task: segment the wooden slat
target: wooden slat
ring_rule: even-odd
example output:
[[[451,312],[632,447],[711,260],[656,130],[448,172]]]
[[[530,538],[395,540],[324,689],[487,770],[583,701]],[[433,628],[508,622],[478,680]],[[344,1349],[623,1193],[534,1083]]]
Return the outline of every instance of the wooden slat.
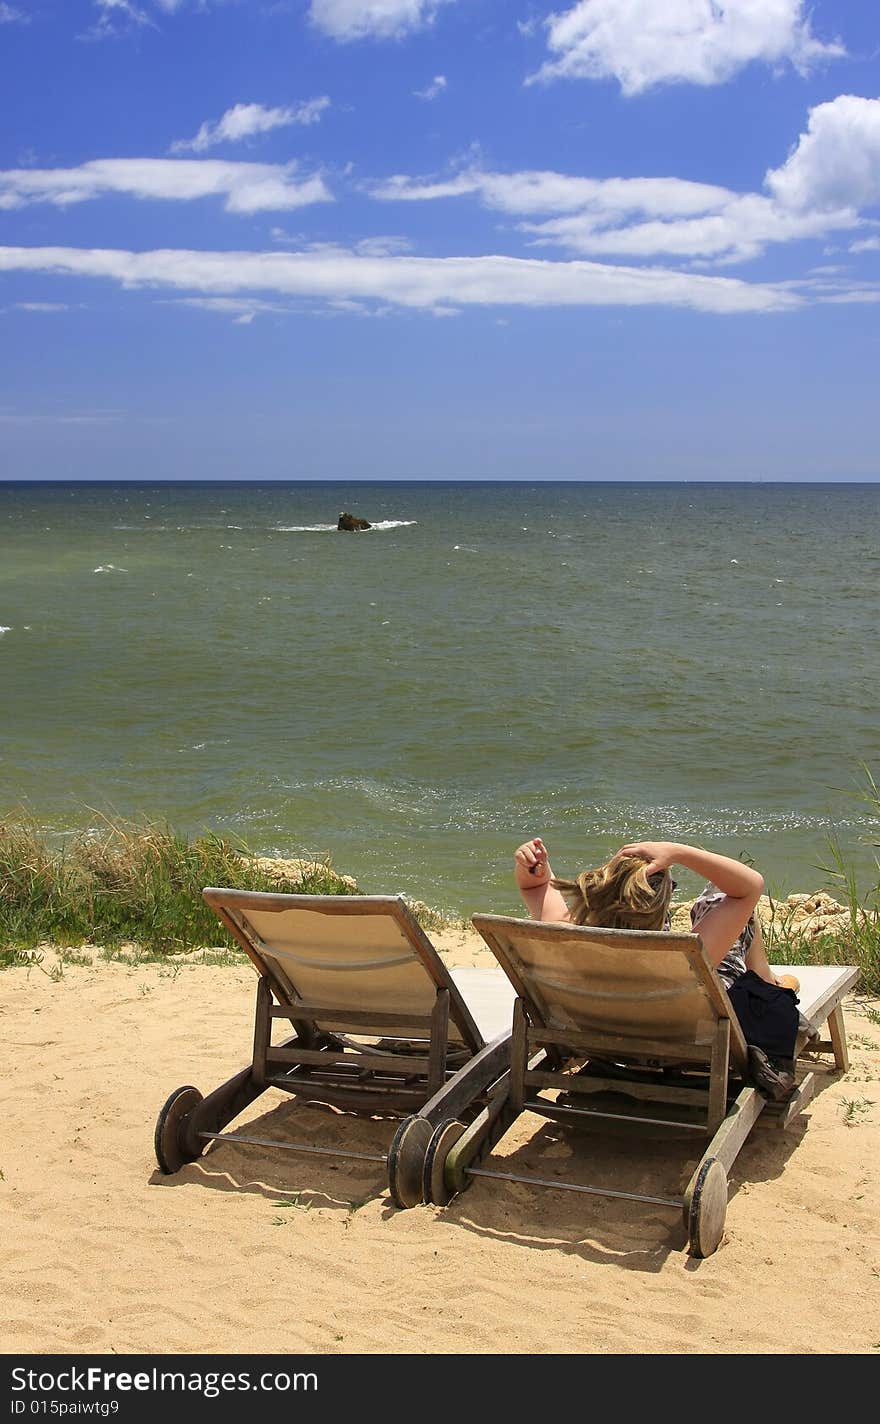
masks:
[[[754,1087],[746,1087],[740,1093],[706,1150],[704,1157],[712,1156],[720,1161],[728,1175],[739,1151],[765,1105],[765,1100]]]
[[[272,1005],[271,1018],[293,1018],[300,1016],[319,1021],[322,1027],[330,1027],[354,1033],[368,1029],[400,1029],[405,1036],[417,1036],[426,1041],[430,1038],[431,1017],[399,1013],[379,1013],[307,1003],[298,1001],[289,1005]]]
[[[663,1118],[656,1116],[641,1116],[623,1104],[621,1111],[615,1112],[592,1107],[558,1106],[540,1098],[524,1100],[524,1110],[532,1111],[553,1121],[568,1123],[586,1123],[592,1121],[609,1121],[635,1123],[659,1127],[668,1127],[706,1135],[706,1123],[687,1120]]]
[[[623,1060],[638,1057],[652,1058],[669,1063],[683,1061],[709,1064],[712,1044],[692,1044],[605,1034],[592,1030],[588,1033],[575,1030],[551,1030],[541,1026],[529,1029],[529,1043],[556,1046],[570,1050],[570,1056],[620,1056]]]
[[[536,1071],[525,1073],[525,1085],[549,1089],[561,1089],[574,1095],[587,1095],[611,1091],[647,1101],[658,1101],[706,1107],[708,1096],[708,1086],[691,1088],[617,1078],[604,1078],[598,1075],[566,1076],[557,1073]]]
[[[423,1096],[423,1083],[412,1085],[390,1082],[385,1083],[345,1081],[341,1078],[325,1081],[319,1077],[299,1078],[269,1074],[267,1078],[267,1084],[306,1097],[318,1094],[329,1101],[337,1101],[341,1104],[347,1100],[352,1101],[357,1097],[358,1104],[380,1107],[387,1102],[390,1106],[392,1098],[416,1106]]]
[[[367,1070],[382,1069],[388,1071],[426,1074],[429,1060],[424,1056],[413,1056],[384,1054],[358,1053],[336,1054],[326,1050],[288,1049],[270,1049],[267,1053],[267,1062],[271,1064],[280,1063],[300,1064],[330,1067],[351,1064],[354,1068]]]

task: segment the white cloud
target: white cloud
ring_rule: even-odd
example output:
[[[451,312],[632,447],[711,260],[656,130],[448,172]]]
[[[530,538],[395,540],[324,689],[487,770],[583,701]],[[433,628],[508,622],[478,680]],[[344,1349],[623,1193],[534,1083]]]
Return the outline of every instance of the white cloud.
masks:
[[[538,245],[556,246],[573,254],[638,259],[672,256],[691,261],[736,262],[759,256],[769,244],[783,244],[865,226],[860,210],[880,203],[880,100],[842,96],[810,111],[808,127],[785,164],[767,174],[768,193],[738,193],[722,187],[669,177],[592,179],[539,170],[502,174],[471,167],[440,181],[414,179],[401,174],[368,186],[371,196],[382,201],[424,201],[471,195],[490,209],[527,220],[517,225]]]
[[[880,203],[880,100],[841,94],[833,100],[814,107],[810,112],[806,133],[801,135],[794,150],[780,168],[767,172],[765,183],[789,209],[825,211],[844,208],[859,209]]]
[[[66,311],[70,309],[68,304],[64,303],[44,302],[18,302],[14,304],[15,309],[25,311],[44,314],[52,314]]]
[[[126,287],[176,288],[198,296],[237,296],[259,294],[316,299],[321,302],[360,301],[390,303],[398,307],[430,311],[460,307],[522,306],[532,308],[602,306],[672,306],[719,314],[781,312],[802,304],[798,294],[772,286],[658,268],[621,267],[580,261],[562,262],[494,256],[446,258],[421,258],[405,256],[367,257],[340,248],[303,253],[164,250],[139,253],[121,250],[0,247],[0,271],[44,272],[61,276],[108,279]]]
[[[769,244],[819,237],[836,228],[851,228],[856,220],[851,212],[793,214],[762,195],[731,195],[722,204],[693,218],[671,219],[663,217],[616,227],[603,213],[583,213],[540,223],[522,224],[522,230],[532,233],[539,245],[562,246],[568,251],[643,259],[661,254],[687,259],[707,259],[728,264],[757,258]]]
[[[422,90],[412,91],[416,97],[426,101],[431,101],[437,98],[447,87],[447,81],[444,75],[438,75]]]
[[[523,222],[518,226],[538,244],[557,246],[577,254],[645,258],[663,254],[690,259],[705,258],[727,262],[756,257],[768,243],[818,236],[838,227],[851,228],[857,220],[853,213],[793,213],[761,194],[738,194],[722,187],[673,178],[591,179],[542,171],[505,174],[469,170],[448,181],[433,183],[396,176],[369,189],[377,200],[417,201],[476,194],[487,208],[528,218],[554,213],[540,222]]]
[[[274,314],[291,315],[291,308],[282,304],[263,301],[256,299],[220,297],[188,297],[174,299],[174,304],[186,306],[233,318],[234,324],[250,325],[257,315]]]
[[[724,82],[750,62],[758,61],[775,66],[787,62],[804,74],[818,61],[842,56],[846,51],[839,41],[822,42],[814,36],[802,0],[580,0],[568,10],[551,15],[546,22],[548,47],[553,55],[528,82],[561,78],[616,79],[625,95],[636,95],[657,84],[683,82],[706,86]]]
[[[505,175],[471,167],[448,180],[432,183],[397,174],[368,188],[372,197],[387,201],[416,201],[478,193],[487,206],[511,214],[535,214],[553,212],[578,212],[592,208],[600,213],[622,217],[633,212],[680,216],[703,212],[735,195],[725,188],[673,178],[594,179],[535,169]]]
[[[30,17],[18,8],[3,0],[0,4],[0,24],[15,23],[26,24],[30,22]]]
[[[378,236],[359,240],[354,249],[358,255],[370,257],[400,255],[409,251],[412,245],[408,238],[398,235]]]
[[[98,18],[92,28],[83,34],[81,38],[89,40],[109,38],[139,28],[147,26],[156,28],[154,22],[147,13],[130,0],[93,0],[93,6],[98,10]]]
[[[853,253],[858,253],[866,251],[880,250],[880,237],[873,237],[863,240],[854,242],[849,246],[849,251]]]
[[[403,175],[394,175],[385,180],[367,185],[367,190],[372,197],[381,201],[419,201],[473,194],[481,191],[483,175],[477,172],[465,171],[448,180],[428,182]]]
[[[333,199],[320,176],[294,180],[295,164],[269,165],[208,160],[146,159],[98,159],[70,169],[21,169],[0,171],[0,210],[11,209],[43,201],[61,207],[114,193],[145,199],[185,201],[211,196],[224,198],[227,212],[238,213],[291,209]]]
[[[203,152],[209,148],[224,142],[237,142],[282,127],[297,125],[309,126],[319,121],[321,115],[330,105],[330,97],[322,96],[291,107],[267,107],[254,103],[233,105],[216,122],[204,121],[193,140],[176,140],[170,148],[173,153],[186,151]]]
[[[309,16],[313,23],[326,34],[341,42],[371,37],[384,38],[396,38],[431,23],[438,8],[448,0],[311,0]]]

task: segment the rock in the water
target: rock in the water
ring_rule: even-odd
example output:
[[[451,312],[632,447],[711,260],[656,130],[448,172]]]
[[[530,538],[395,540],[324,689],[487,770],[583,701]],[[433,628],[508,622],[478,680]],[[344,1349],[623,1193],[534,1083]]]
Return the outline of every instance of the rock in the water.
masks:
[[[355,516],[348,512],[341,512],[339,518],[337,526],[337,530],[356,531],[370,529],[372,526],[370,522],[362,518]]]

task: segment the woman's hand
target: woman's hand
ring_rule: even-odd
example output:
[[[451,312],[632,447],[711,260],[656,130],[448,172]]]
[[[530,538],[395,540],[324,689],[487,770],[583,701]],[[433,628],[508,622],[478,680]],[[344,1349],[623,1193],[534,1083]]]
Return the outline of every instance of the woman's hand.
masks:
[[[529,888],[534,888],[548,880],[551,875],[546,847],[541,839],[537,837],[519,846],[514,855],[515,866],[518,880]]]
[[[645,841],[627,844],[621,847],[617,854],[623,854],[642,858],[647,861],[646,871],[647,875],[666,870],[676,861],[677,853],[681,848],[677,843],[654,841]]]

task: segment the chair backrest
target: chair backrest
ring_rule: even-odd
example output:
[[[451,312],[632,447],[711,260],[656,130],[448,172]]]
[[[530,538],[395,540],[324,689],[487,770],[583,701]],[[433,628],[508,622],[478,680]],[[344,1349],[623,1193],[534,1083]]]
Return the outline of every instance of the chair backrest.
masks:
[[[429,1018],[440,988],[449,992],[449,1039],[477,1052],[484,1041],[450,974],[402,897],[277,894],[208,886],[201,893],[244,948],[258,972],[266,977],[281,1005],[304,1003],[364,1015],[374,1013],[378,1023],[387,1014]]]
[[[473,916],[473,922],[524,1002],[534,1023],[555,1032],[574,1031],[580,1041],[594,1033],[598,1042],[652,1041],[674,1058],[676,1047],[710,1047],[720,1018],[731,1019],[731,1058],[742,1069],[748,1064],[745,1041],[723,985],[709,961],[698,935],[665,932],[613,930],[484,914]]]

